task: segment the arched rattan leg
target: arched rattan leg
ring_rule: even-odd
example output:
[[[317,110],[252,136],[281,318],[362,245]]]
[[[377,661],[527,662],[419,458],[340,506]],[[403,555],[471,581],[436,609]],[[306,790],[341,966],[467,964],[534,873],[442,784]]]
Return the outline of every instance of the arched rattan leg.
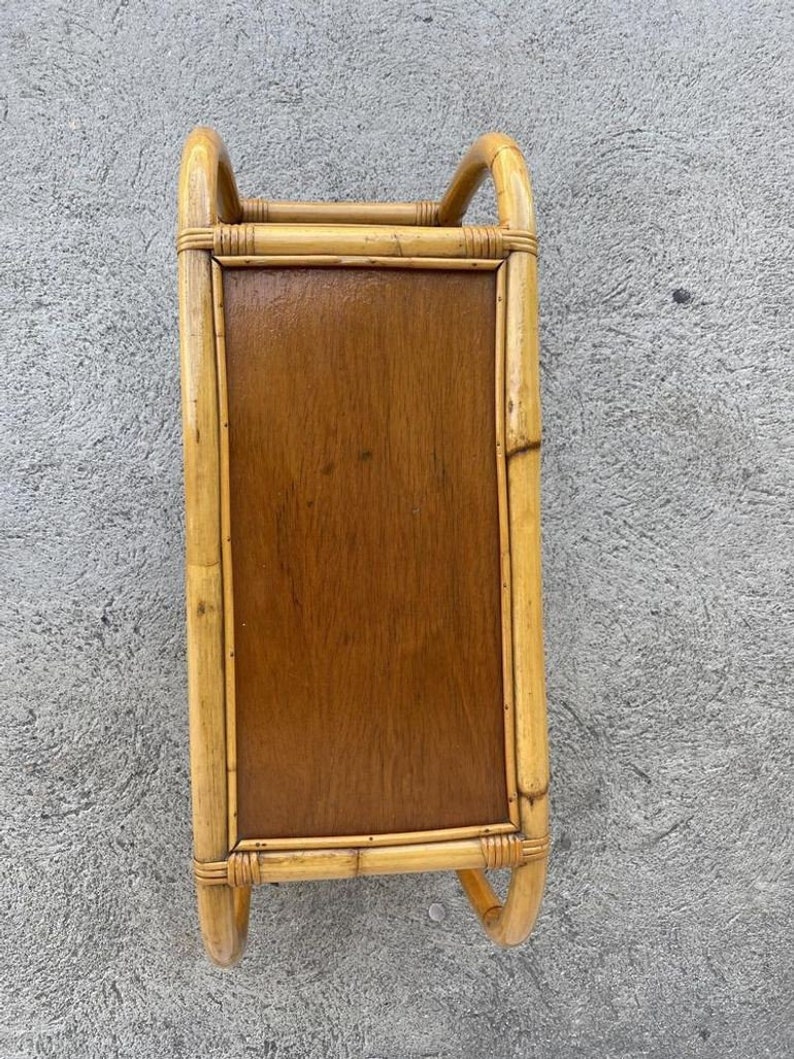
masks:
[[[512,139],[500,133],[489,133],[478,138],[462,159],[439,205],[438,223],[442,226],[460,224],[477,189],[490,172],[494,184],[500,227],[530,231],[534,235],[536,228],[532,195],[525,163],[521,151]]]
[[[502,905],[486,878],[485,873],[480,869],[461,870],[457,873],[466,894],[489,937],[499,946],[515,946],[524,941],[533,927],[540,905],[544,887],[546,871],[546,857],[530,861],[512,870],[506,902]]]
[[[202,935],[206,951],[214,963],[222,967],[229,967],[238,962],[244,952],[247,937],[250,901],[250,887],[232,887],[224,885],[207,885],[198,881],[197,886],[198,912]]]

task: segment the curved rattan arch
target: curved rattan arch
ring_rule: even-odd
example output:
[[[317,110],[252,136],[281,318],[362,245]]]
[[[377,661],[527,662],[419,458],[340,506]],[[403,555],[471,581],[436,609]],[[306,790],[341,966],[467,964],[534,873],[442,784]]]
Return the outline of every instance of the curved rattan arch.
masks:
[[[183,153],[179,184],[178,229],[180,326],[186,507],[186,576],[193,825],[199,918],[206,948],[213,961],[226,967],[240,958],[246,941],[251,883],[293,878],[326,878],[357,874],[454,868],[488,935],[499,945],[518,945],[530,932],[540,904],[545,877],[548,836],[548,777],[541,597],[539,487],[540,439],[535,218],[530,183],[522,153],[511,138],[493,132],[479,138],[464,156],[442,200],[399,203],[294,203],[240,198],[225,146],[213,129],[201,128],[190,134]],[[515,777],[508,780],[512,822],[502,837],[392,836],[395,846],[313,849],[291,860],[289,854],[248,852],[235,844],[229,804],[233,783],[228,773],[220,453],[219,386],[212,271],[236,254],[267,265],[275,252],[280,264],[390,266],[428,268],[499,268],[504,304],[496,355],[503,357],[504,454],[513,713],[508,758]],[[459,228],[467,208],[480,183],[489,173],[495,185],[499,228]],[[504,865],[512,872],[506,900],[502,906],[484,875],[484,869]],[[382,236],[382,248],[372,251],[372,235]]]
[[[463,157],[439,205],[438,220],[439,225],[460,225],[475,193],[485,178],[490,174],[494,184],[499,222],[502,227],[536,233],[533,199],[525,161],[519,147],[510,137],[499,133],[488,133],[478,138]]]

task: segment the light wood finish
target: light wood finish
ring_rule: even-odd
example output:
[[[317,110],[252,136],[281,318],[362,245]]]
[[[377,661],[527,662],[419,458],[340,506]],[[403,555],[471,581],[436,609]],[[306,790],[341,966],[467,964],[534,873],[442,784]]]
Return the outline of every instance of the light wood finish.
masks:
[[[486,226],[448,227],[389,226],[384,225],[219,224],[212,227],[193,227],[180,231],[177,240],[177,250],[211,249],[217,257],[295,255],[332,255],[378,257],[480,258],[500,259],[517,250],[535,254],[538,244],[534,233]]]
[[[495,943],[504,946],[513,946],[522,943],[531,931],[541,903],[546,873],[547,850],[543,849],[537,858],[512,869],[507,897],[503,906],[481,869],[458,869],[459,879],[487,934]]]
[[[181,361],[186,519],[186,577],[188,674],[194,845],[196,860],[214,862],[228,853],[223,595],[220,540],[219,437],[211,256],[205,251],[185,251],[179,255],[180,355]],[[190,135],[184,150],[179,185],[179,228],[211,224],[239,217],[239,197],[226,153],[215,132],[201,128]],[[249,892],[211,888],[197,879],[198,909],[205,946],[213,961],[226,966],[238,959],[244,949],[247,926]]]
[[[374,846],[324,847],[308,850],[248,851],[234,850],[227,859],[213,864],[195,862],[196,876],[208,887],[244,887],[272,882],[342,878],[376,874],[393,874],[449,870],[468,871],[473,875],[480,871],[503,868],[516,868],[538,861],[544,861],[547,854],[548,840],[528,840],[515,833],[478,839],[448,840],[392,846]]]
[[[499,223],[502,228],[519,231],[524,230],[531,236],[537,236],[532,193],[523,156],[515,141],[497,132],[482,136],[473,144],[460,163],[439,205],[438,225],[460,225],[476,191],[490,173],[494,185]]]
[[[545,698],[545,675],[542,629],[542,589],[540,562],[540,451],[541,431],[538,370],[537,285],[536,260],[532,254],[516,250],[507,261],[505,351],[507,476],[511,572],[512,640],[520,830],[529,838],[542,839],[548,834],[548,755]],[[493,133],[478,140],[463,159],[439,208],[439,224],[459,223],[478,186],[489,172],[494,180],[500,224],[535,234],[534,208],[528,174],[520,151],[510,139]],[[539,908],[545,876],[545,861],[515,868],[503,910],[481,873],[466,871],[459,877],[488,934],[500,945],[520,944],[530,932]]]
[[[345,202],[328,203],[318,202],[297,202],[249,198],[241,200],[242,214],[241,219],[242,223],[284,223],[317,224],[344,223],[350,224],[435,226],[438,222],[439,203],[434,201],[402,202],[389,203]]]
[[[242,209],[236,182],[225,146],[215,131],[206,127],[199,127],[192,132],[186,142],[181,161],[178,195],[178,232],[180,236],[189,230],[213,228],[216,224],[237,224],[242,218]]]
[[[494,271],[504,264],[503,259],[407,257],[347,256],[327,254],[305,254],[301,255],[216,256],[215,260],[225,268],[310,267],[323,268],[378,268],[436,270],[450,271],[455,270]]]
[[[504,265],[499,268],[496,278],[495,351],[496,464],[499,530],[500,608],[502,640],[503,694],[506,788],[509,820],[516,829],[521,828],[516,757],[516,727],[513,679],[512,584],[510,533],[508,503],[505,418],[506,306],[506,270]]]
[[[180,177],[178,246],[186,501],[188,652],[195,859],[199,912],[207,952],[222,966],[236,961],[245,945],[250,885],[257,882],[405,871],[455,869],[489,936],[502,945],[518,944],[531,929],[542,894],[548,842],[548,778],[543,662],[539,519],[540,418],[538,392],[537,288],[535,220],[528,177],[520,150],[509,138],[494,133],[480,138],[465,156],[440,203],[295,203],[240,198],[224,147],[213,130],[198,129],[187,140]],[[459,277],[493,284],[496,406],[494,474],[498,513],[494,533],[501,598],[500,617],[504,797],[507,809],[503,822],[373,833],[254,837],[237,842],[236,679],[233,656],[239,581],[232,585],[233,485],[226,475],[230,462],[225,366],[228,317],[221,276],[316,269],[338,277],[371,269],[370,275]],[[490,172],[496,192],[499,227],[459,227],[475,190]],[[511,867],[511,881],[503,908],[482,873],[492,867]],[[309,327],[313,304],[307,303],[305,318]]]
[[[233,848],[237,840],[237,807],[236,728],[234,642],[234,600],[231,543],[230,491],[229,482],[229,422],[226,368],[225,317],[224,311],[222,271],[218,262],[212,261],[213,322],[215,338],[218,406],[219,481],[220,487],[220,533],[222,568],[224,635],[225,698],[227,785],[227,810],[228,818],[227,843],[229,848]]]
[[[400,847],[374,847],[316,850],[297,853],[288,851],[268,853],[234,853],[229,857],[227,880],[230,885],[242,886],[303,879],[349,878],[365,875],[394,874],[428,871],[484,869],[493,866],[483,842],[465,841],[422,844]],[[510,856],[507,863],[513,865],[545,857],[545,847],[528,846],[525,853],[523,842],[516,836],[505,836],[512,839]]]
[[[234,844],[234,851],[252,851],[304,849],[325,849],[329,848],[410,845],[419,843],[440,842],[475,837],[480,838],[517,833],[519,828],[511,822],[481,826],[434,829],[435,830],[334,836],[264,839],[241,839]]]

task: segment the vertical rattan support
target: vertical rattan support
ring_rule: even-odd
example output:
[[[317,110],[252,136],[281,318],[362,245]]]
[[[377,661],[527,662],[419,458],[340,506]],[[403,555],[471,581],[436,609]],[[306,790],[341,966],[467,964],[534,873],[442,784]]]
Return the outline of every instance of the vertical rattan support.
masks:
[[[187,638],[194,851],[197,866],[197,899],[202,934],[208,954],[218,965],[229,966],[242,956],[247,930],[250,889],[210,885],[201,879],[200,865],[225,860],[228,855],[223,586],[220,532],[219,426],[211,254],[206,249],[181,249],[178,266],[186,517],[186,568]],[[184,148],[179,185],[178,220],[180,235],[187,229],[209,227],[221,220],[232,223],[240,218],[240,204],[234,179],[222,142],[211,129],[196,129]]]
[[[515,249],[507,259],[505,338],[505,430],[511,578],[513,677],[517,774],[521,831],[529,839],[545,840],[548,833],[548,773],[540,554],[540,456],[541,428],[538,367],[537,258],[531,253]],[[439,207],[439,224],[459,224],[478,186],[489,172],[494,182],[500,227],[537,235],[531,187],[523,156],[514,141],[500,134],[487,134],[475,142],[460,164]],[[545,880],[546,855],[513,868],[505,905],[500,903],[481,870],[459,871],[460,879],[489,936],[501,946],[522,943],[531,930],[539,908]]]

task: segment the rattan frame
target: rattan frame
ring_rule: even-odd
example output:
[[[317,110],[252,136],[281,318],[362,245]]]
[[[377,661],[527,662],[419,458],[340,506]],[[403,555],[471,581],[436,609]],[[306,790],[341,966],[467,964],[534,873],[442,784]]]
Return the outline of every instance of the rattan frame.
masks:
[[[245,946],[251,886],[257,883],[389,873],[455,869],[489,936],[500,945],[520,944],[534,924],[544,886],[548,844],[548,767],[542,627],[539,490],[541,424],[538,387],[537,245],[531,187],[522,154],[513,141],[501,134],[485,134],[466,153],[441,201],[408,203],[296,203],[240,198],[224,144],[213,130],[199,127],[186,140],[180,175],[177,236],[186,511],[186,573],[188,670],[195,871],[200,922],[206,948],[213,961],[226,967],[238,960]],[[453,268],[496,270],[496,458],[502,567],[502,626],[508,821],[497,825],[395,834],[237,841],[234,686],[233,589],[231,579],[224,327],[221,267],[294,267]],[[470,227],[461,223],[473,195],[489,172],[494,182],[499,218],[498,227]],[[502,906],[485,878],[484,869],[510,867],[512,872],[506,902]]]

